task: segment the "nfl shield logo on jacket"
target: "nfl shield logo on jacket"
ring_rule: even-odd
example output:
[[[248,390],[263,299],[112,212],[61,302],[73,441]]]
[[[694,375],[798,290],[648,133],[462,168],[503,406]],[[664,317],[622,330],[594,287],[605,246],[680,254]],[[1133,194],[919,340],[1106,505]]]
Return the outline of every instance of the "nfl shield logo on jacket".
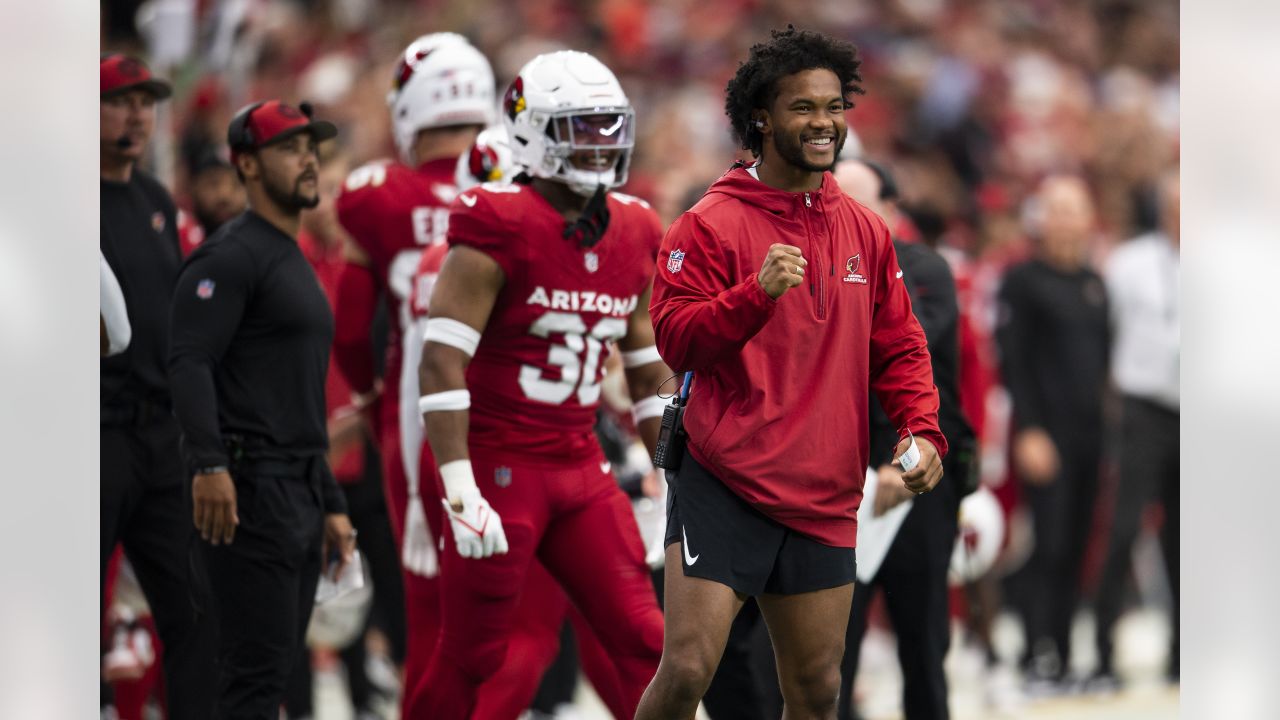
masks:
[[[667,264],[667,269],[672,273],[679,273],[681,270],[683,261],[685,257],[686,253],[680,250],[672,250]]]

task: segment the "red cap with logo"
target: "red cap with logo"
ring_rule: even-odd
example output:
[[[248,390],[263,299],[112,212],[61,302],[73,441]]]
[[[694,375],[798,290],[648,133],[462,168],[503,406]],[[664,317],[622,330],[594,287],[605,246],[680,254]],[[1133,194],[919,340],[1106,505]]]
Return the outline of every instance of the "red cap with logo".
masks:
[[[113,53],[102,56],[100,63],[100,96],[104,98],[140,88],[149,92],[157,99],[167,99],[172,93],[171,86],[166,82],[153,77],[146,64],[135,58],[120,54]]]
[[[233,157],[240,152],[248,152],[288,138],[302,132],[310,132],[317,142],[335,137],[338,131],[334,124],[323,120],[313,120],[311,106],[305,102],[295,107],[278,100],[270,100],[249,105],[238,112],[229,125],[227,139]]]

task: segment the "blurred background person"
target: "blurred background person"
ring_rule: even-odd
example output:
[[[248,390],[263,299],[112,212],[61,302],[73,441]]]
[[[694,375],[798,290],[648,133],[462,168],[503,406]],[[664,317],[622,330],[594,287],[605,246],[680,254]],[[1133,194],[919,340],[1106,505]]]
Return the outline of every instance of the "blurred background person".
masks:
[[[943,665],[950,644],[948,571],[956,538],[960,499],[976,487],[974,434],[961,409],[958,391],[959,315],[954,278],[944,257],[921,242],[909,243],[894,237],[894,247],[914,313],[928,339],[934,382],[939,394],[939,424],[951,450],[944,462],[944,477],[931,492],[917,497],[903,485],[901,467],[893,463],[892,452],[871,459],[875,477],[874,502],[863,501],[874,518],[907,501],[911,504],[877,572],[868,580],[861,576],[854,593],[841,670],[841,701],[838,710],[840,720],[855,718],[852,690],[872,597],[883,588],[891,622],[898,641],[898,658],[902,667],[904,715],[909,720],[950,718],[946,677]],[[884,218],[891,228],[898,225],[898,186],[887,168],[863,158],[839,161],[833,172],[842,190]],[[876,399],[871,399],[871,448],[891,448],[898,435]],[[869,513],[859,510],[860,521]]]
[[[164,647],[162,654],[169,713],[172,718],[208,718],[213,695],[215,632],[202,564],[190,554],[193,531],[179,445],[179,427],[172,415],[170,384],[165,370],[169,343],[169,302],[181,263],[174,201],[157,179],[138,167],[155,126],[156,102],[170,97],[171,85],[152,76],[148,67],[134,57],[109,53],[100,58],[100,156],[101,170],[100,251],[120,282],[131,327],[129,349],[101,360],[100,455],[101,482],[100,603],[105,604],[109,557],[121,542],[154,615],[156,628]]]
[[[243,186],[238,179],[227,152],[216,145],[205,145],[196,149],[187,158],[190,198],[190,212],[179,210],[178,218],[180,242],[184,257],[188,255],[205,239],[211,236],[221,225],[242,212],[247,206],[247,196]]]
[[[401,403],[401,387],[410,382],[411,396],[417,397],[416,372],[423,340],[410,332],[413,278],[424,250],[444,242],[449,221],[449,205],[457,194],[454,178],[458,157],[469,150],[477,135],[493,118],[496,101],[493,74],[488,60],[462,37],[452,33],[436,33],[418,38],[400,52],[387,100],[392,110],[391,125],[400,162],[375,161],[356,169],[348,177],[336,201],[337,218],[349,236],[334,303],[336,313],[335,362],[370,417],[381,455],[384,486],[394,537],[404,559],[419,558],[419,562],[402,564],[406,625],[403,712],[408,718],[421,714],[419,690],[439,632],[439,564],[435,554],[442,516],[438,506],[421,506],[418,471],[422,431],[416,405]],[[378,302],[384,303],[389,323],[384,368],[375,370],[371,329]]]
[[[398,554],[383,493],[379,458],[366,415],[331,356],[325,383],[329,444],[327,460],[345,497],[352,526],[359,532],[361,553],[372,587],[373,612],[362,606],[344,611],[362,614],[349,643],[335,649],[342,664],[347,692],[356,720],[377,719],[376,709],[383,692],[369,675],[366,632],[376,624],[382,636],[390,640],[388,660],[397,667],[404,663],[404,601]],[[349,239],[338,220],[335,201],[349,170],[347,159],[328,141],[321,144],[321,166],[319,174],[319,202],[316,207],[303,212],[298,244],[321,284],[331,308],[336,307],[339,277],[345,264],[344,251]],[[305,648],[289,683],[285,705],[291,720],[314,716],[313,666],[319,654]]]
[[[1096,639],[1100,663],[1093,681],[1097,689],[1114,689],[1118,684],[1115,677],[1113,632],[1123,604],[1134,544],[1141,529],[1144,510],[1154,502],[1164,508],[1158,537],[1173,601],[1169,610],[1170,643],[1166,674],[1175,683],[1179,675],[1179,397],[1180,335],[1179,314],[1180,182],[1176,166],[1161,177],[1156,190],[1159,228],[1120,245],[1107,260],[1105,277],[1111,301],[1114,336],[1111,377],[1122,398],[1118,478],[1107,552],[1096,603]]]
[[[998,338],[1003,376],[1012,396],[1015,433],[1012,447],[1014,466],[1033,517],[1034,549],[1022,573],[1022,610],[1025,633],[1022,667],[1035,691],[1061,690],[1069,670],[1071,626],[1081,593],[1079,576],[1092,527],[1101,461],[1103,429],[1103,396],[1106,388],[1109,346],[1106,290],[1101,278],[1086,265],[1086,252],[1094,224],[1093,204],[1083,180],[1073,176],[1051,176],[1043,182],[1030,209],[1036,242],[1035,258],[1008,270],[1000,290]]]

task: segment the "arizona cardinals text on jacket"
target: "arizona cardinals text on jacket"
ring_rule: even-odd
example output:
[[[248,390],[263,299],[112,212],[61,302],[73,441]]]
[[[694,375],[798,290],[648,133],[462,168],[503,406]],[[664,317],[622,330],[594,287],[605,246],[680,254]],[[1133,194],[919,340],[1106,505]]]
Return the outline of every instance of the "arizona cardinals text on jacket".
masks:
[[[941,456],[948,450],[937,423],[938,404],[925,337],[912,309],[884,220],[844,194],[829,172],[816,192],[792,193],[771,188],[740,167],[723,175],[694,207],[672,224],[660,248],[651,309],[659,352],[672,369],[696,371],[685,419],[691,454],[735,492],[773,520],[831,546],[852,547],[856,544],[856,514],[868,461],[868,392],[874,390],[896,426],[932,441]],[[808,262],[804,283],[773,301],[756,277],[773,243],[797,245]]]

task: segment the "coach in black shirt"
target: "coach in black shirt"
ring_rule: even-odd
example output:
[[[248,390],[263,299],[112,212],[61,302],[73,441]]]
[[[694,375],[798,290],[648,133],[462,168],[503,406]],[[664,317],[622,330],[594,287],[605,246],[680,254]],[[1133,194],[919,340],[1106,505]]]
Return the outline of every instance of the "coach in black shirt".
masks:
[[[1093,226],[1093,209],[1088,189],[1081,178],[1053,175],[1043,182],[1036,196],[1038,211],[1036,258],[1008,269],[1000,288],[997,336],[1003,377],[1012,398],[1015,429],[1012,448],[1014,465],[1033,518],[1035,546],[1016,580],[1022,582],[1025,638],[1023,665],[1032,693],[1062,690],[1070,667],[1071,626],[1080,596],[1080,575],[1093,521],[1102,448],[1103,399],[1107,381],[1109,349],[1108,305],[1104,281],[1086,264],[1087,243]]]
[[[246,187],[250,209],[227,223],[195,251],[183,269],[173,298],[169,371],[193,484],[195,526],[209,543],[207,556],[221,632],[221,677],[217,717],[275,720],[288,677],[302,649],[323,560],[332,552],[340,566],[350,559],[355,543],[344,499],[324,458],[327,447],[325,380],[334,324],[326,296],[296,242],[301,210],[318,204],[318,142],[337,134],[332,123],[310,120],[310,111],[270,100],[240,110],[227,133],[236,168]]]
[[[100,59],[101,96],[100,145],[101,179],[100,252],[119,280],[132,330],[129,347],[119,354],[102,358],[100,366],[100,590],[104,589],[107,563],[117,544],[121,542],[149,603],[163,647],[163,661],[168,711],[174,720],[209,717],[214,663],[214,627],[208,612],[202,568],[191,554],[192,529],[185,521],[184,473],[179,452],[179,428],[172,415],[165,361],[169,343],[168,306],[181,261],[173,200],[157,180],[136,167],[155,125],[155,102],[170,96],[169,84],[154,78],[143,63],[125,55],[109,54]]]

